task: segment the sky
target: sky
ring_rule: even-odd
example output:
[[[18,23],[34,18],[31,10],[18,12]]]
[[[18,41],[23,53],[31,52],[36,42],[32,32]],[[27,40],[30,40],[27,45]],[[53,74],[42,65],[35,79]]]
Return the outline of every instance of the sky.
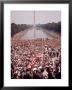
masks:
[[[56,22],[61,21],[61,11],[35,11],[35,24],[42,24]],[[22,24],[34,24],[34,11],[11,11],[11,23]]]

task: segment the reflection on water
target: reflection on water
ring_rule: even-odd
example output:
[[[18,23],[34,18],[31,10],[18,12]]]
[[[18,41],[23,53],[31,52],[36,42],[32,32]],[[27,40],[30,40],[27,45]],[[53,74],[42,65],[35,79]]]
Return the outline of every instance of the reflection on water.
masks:
[[[44,38],[50,38],[48,39],[53,38],[49,35],[48,35],[46,30],[35,29],[35,31],[32,27],[32,29],[30,29],[26,31],[24,31],[24,33],[22,37],[21,36],[22,41],[24,39],[31,39]]]

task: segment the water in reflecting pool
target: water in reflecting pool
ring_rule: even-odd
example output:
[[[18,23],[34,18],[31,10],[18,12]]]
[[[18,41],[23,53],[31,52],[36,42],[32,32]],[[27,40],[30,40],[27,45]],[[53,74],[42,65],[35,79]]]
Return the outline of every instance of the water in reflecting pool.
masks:
[[[47,33],[49,31],[40,29],[35,28],[37,29],[31,28],[33,29],[29,29],[25,31],[24,32],[23,36],[21,38],[22,40],[27,39],[34,39],[43,38],[47,38],[51,39],[53,37],[51,36]]]

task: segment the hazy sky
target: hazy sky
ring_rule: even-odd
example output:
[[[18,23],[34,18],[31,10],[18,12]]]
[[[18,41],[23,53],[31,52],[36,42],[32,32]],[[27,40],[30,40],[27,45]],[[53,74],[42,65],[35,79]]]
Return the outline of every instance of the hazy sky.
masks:
[[[56,22],[61,21],[61,12],[59,11],[35,11],[35,23],[38,24],[42,24],[50,22]],[[12,11],[11,14],[11,23],[22,24],[33,24],[34,22],[34,11]]]

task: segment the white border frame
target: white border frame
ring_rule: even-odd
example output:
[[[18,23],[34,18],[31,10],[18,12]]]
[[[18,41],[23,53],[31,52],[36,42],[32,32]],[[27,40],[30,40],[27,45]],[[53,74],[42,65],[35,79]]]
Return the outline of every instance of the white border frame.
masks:
[[[69,41],[68,37],[69,33],[68,35],[69,31],[68,33],[69,27],[69,4],[4,4],[4,86],[7,87],[13,87],[11,86],[15,87],[18,86],[16,87],[33,86],[68,86],[68,61],[69,63],[68,58],[68,39]],[[11,75],[10,70],[11,70],[10,67],[11,62],[10,61],[10,49],[11,43],[10,45],[11,38],[10,33],[11,35],[11,23],[10,12],[14,10],[14,11],[17,10],[15,11],[20,10],[18,11],[22,10],[20,11],[25,10],[23,11],[27,10],[25,11],[29,10],[27,11],[32,10],[30,11],[35,10],[41,10],[39,11],[44,10],[42,11],[47,10],[49,11],[53,10],[51,11],[56,10],[54,11],[58,10],[56,11],[60,10],[61,12],[61,54],[62,58],[61,60],[61,64],[62,68],[61,66],[62,79],[38,79],[34,80],[36,79],[11,79],[10,76]]]

